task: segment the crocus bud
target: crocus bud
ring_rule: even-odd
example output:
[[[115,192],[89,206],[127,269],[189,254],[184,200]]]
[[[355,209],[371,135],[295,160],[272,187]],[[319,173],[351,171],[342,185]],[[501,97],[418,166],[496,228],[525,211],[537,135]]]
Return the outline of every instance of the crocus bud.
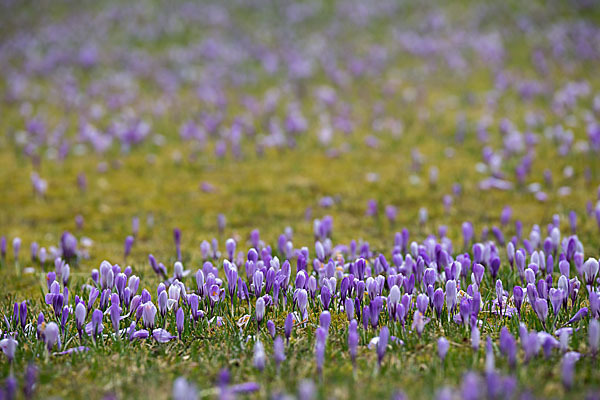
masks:
[[[264,370],[266,361],[266,357],[265,355],[264,348],[260,340],[257,340],[254,347],[253,364],[256,369],[257,369],[261,372]]]
[[[442,362],[444,361],[446,356],[449,349],[449,343],[447,339],[441,336],[438,340],[437,344],[438,348],[438,355]]]
[[[76,305],[75,310],[75,316],[77,329],[81,336],[81,332],[84,325],[87,312],[85,305],[81,302],[80,302]]]
[[[285,320],[284,327],[284,332],[286,339],[287,342],[289,342],[293,326],[293,314],[289,313],[286,318]]]
[[[28,302],[24,301],[20,303],[19,308],[19,317],[22,329],[24,330],[27,322],[27,303]]]
[[[383,326],[380,331],[379,338],[377,345],[377,349],[378,363],[380,366],[385,355],[388,342],[389,338],[389,331],[387,326]]]
[[[450,280],[446,282],[446,303],[448,310],[449,314],[451,313],[454,308],[456,304],[456,294],[457,296],[456,287],[456,283],[454,280]]]
[[[598,351],[600,344],[600,322],[596,319],[591,319],[589,325],[588,332],[589,340],[589,344],[591,353],[595,355]]]
[[[12,244],[13,246],[13,251],[15,260],[18,260],[20,248],[21,246],[21,240],[19,237],[15,237],[13,240]]]
[[[268,320],[266,326],[267,326],[267,330],[272,339],[275,339],[276,333],[276,328],[274,323],[272,320]]]
[[[473,350],[478,351],[480,342],[480,334],[479,330],[477,326],[473,326],[471,330],[471,346]]]
[[[285,349],[283,339],[279,336],[277,336],[274,340],[273,347],[274,358],[275,360],[276,366],[278,369],[280,365],[286,358],[285,353]]]
[[[181,307],[177,310],[176,315],[176,324],[179,338],[181,341],[183,331],[184,329],[184,313],[182,308]]]
[[[256,307],[255,305],[256,310],[256,314],[257,326],[260,327],[260,324],[263,319],[265,315],[265,302],[263,298],[264,297],[259,297],[256,302]]]
[[[129,235],[129,236],[126,237],[124,244],[124,257],[127,258],[130,254],[134,241],[134,236]]]
[[[12,362],[14,358],[15,353],[18,343],[18,342],[10,336],[1,340],[0,341],[0,348],[8,358],[9,362]]]
[[[45,344],[49,352],[57,343],[59,348],[60,348],[59,328],[57,324],[53,322],[49,322],[45,327],[44,332],[43,330],[42,334]]]

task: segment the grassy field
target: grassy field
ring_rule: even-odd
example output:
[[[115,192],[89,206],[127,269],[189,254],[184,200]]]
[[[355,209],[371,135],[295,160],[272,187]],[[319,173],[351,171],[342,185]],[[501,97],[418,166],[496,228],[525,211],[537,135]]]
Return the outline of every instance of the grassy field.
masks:
[[[530,250],[542,250],[553,225],[567,241],[573,233],[583,259],[600,257],[600,79],[596,72],[600,56],[600,8],[587,1],[551,2],[399,2],[382,0],[374,2],[177,2],[162,6],[156,2],[2,2],[0,16],[0,185],[0,233],[8,245],[0,267],[1,336],[18,341],[14,359],[0,357],[0,378],[18,380],[17,398],[23,397],[28,364],[37,367],[35,398],[182,398],[172,383],[181,376],[196,387],[199,398],[233,395],[220,381],[223,369],[229,370],[231,385],[256,381],[260,389],[244,396],[259,398],[289,396],[327,398],[382,398],[401,393],[410,398],[518,398],[579,398],[600,396],[600,373],[589,330],[596,318],[590,299],[598,289],[597,275],[589,285],[571,256],[570,277],[581,281],[578,294],[555,317],[551,303],[547,327],[527,300],[520,317],[492,313],[496,290],[488,256],[480,289],[482,307],[475,320],[482,339],[476,351],[472,347],[472,328],[450,320],[446,307],[440,318],[429,305],[422,337],[412,327],[418,294],[428,293],[418,280],[404,327],[387,316],[391,285],[386,282],[379,295],[386,300],[376,328],[364,329],[360,320],[358,353],[354,369],[348,347],[348,324],[340,286],[358,257],[347,250],[352,240],[369,244],[368,266],[376,268],[379,253],[393,266],[394,234],[405,229],[432,259],[425,264],[439,273],[434,287],[446,291],[447,273],[428,244],[432,238],[454,259],[466,252],[474,260],[473,243],[494,244],[501,262],[498,276],[512,305],[514,285],[526,286],[508,260],[506,244],[515,236],[515,248],[525,248],[537,224],[541,241],[528,250],[526,266],[536,263]],[[176,311],[180,306],[185,315],[184,335],[162,344],[151,338],[129,341],[127,333],[115,337],[109,312],[103,317],[104,335],[79,339],[74,315],[78,296],[87,304],[93,272],[105,260],[133,271],[158,307],[157,286],[165,280],[151,269],[147,256],[152,253],[172,278],[177,257],[173,229],[181,229],[181,261],[190,274],[181,279],[189,295],[197,290],[195,274],[206,261],[200,243],[216,238],[222,256],[212,260],[225,293],[213,309],[209,298],[199,301],[206,316],[192,325],[187,295],[156,323],[176,336]],[[280,304],[269,306],[258,334],[252,276],[247,280],[246,261],[255,228],[260,232],[259,250],[269,244],[272,255],[292,263],[288,288],[281,287]],[[48,273],[55,270],[54,256],[65,255],[60,238],[66,230],[77,238],[77,253],[69,262],[67,317],[61,345],[48,351],[39,330],[62,319],[45,300]],[[298,253],[308,247],[307,273],[317,279],[316,299],[309,299],[306,323],[295,325],[280,368],[276,367],[266,320],[272,320],[282,337],[286,315],[294,310]],[[315,357],[325,263],[331,258],[338,272],[321,375]],[[528,355],[518,322],[537,332],[547,331],[558,341],[553,328],[573,327],[568,346]],[[223,264],[228,237],[236,241],[236,268],[251,292],[250,299],[231,303]],[[368,345],[386,325],[394,336],[379,368],[376,350]],[[516,365],[509,364],[500,345],[501,328],[506,326],[518,344]],[[566,351],[579,353],[572,385],[565,385],[564,367]],[[560,244],[553,247],[552,287],[558,288],[560,254],[568,250]],[[120,329],[144,327],[124,303]],[[13,318],[13,303],[28,301],[25,329]],[[314,219],[333,218],[332,232],[316,238]],[[267,361],[263,372],[255,367],[255,342],[263,343]],[[278,240],[289,226],[292,230],[289,255],[278,248]],[[443,362],[437,355],[440,336],[448,339],[451,348]],[[465,249],[462,224],[471,221],[475,235]],[[316,240],[325,244],[325,256],[314,264]],[[455,279],[464,292],[473,279],[469,273]],[[591,310],[581,321],[568,322],[582,306]],[[58,352],[86,345],[87,351],[59,356]],[[129,255],[123,255],[127,236],[136,236]],[[247,313],[251,321],[241,329],[235,323]],[[576,231],[571,232],[569,213],[577,215]],[[15,237],[22,241],[17,258],[12,246]],[[533,282],[546,278],[547,272],[541,267]],[[40,247],[47,249],[46,262],[39,262]],[[45,325],[37,326],[38,313],[44,312]],[[394,207],[396,216],[390,219],[385,207]],[[412,251],[407,242],[401,261]],[[502,388],[493,395],[491,380]],[[504,238],[492,234],[496,226]]]

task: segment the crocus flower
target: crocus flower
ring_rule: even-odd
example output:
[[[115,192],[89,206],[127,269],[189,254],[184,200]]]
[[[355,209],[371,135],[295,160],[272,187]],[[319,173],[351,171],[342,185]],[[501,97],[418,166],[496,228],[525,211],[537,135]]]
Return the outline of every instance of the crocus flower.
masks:
[[[181,341],[182,335],[182,333],[184,329],[184,312],[182,308],[181,307],[177,310],[176,315],[176,324],[179,338]]]
[[[18,260],[19,257],[19,253],[21,245],[21,240],[19,237],[15,237],[13,240],[12,244],[13,248],[13,252],[15,260]]]
[[[480,342],[480,332],[476,325],[471,328],[471,346],[476,352],[479,348]]]
[[[538,317],[544,326],[548,316],[548,304],[546,300],[541,298],[538,298],[535,303],[535,307],[534,308]]]
[[[355,363],[359,338],[357,327],[358,326],[357,321],[353,319],[350,323],[349,327],[348,340],[348,345],[351,358],[354,366]]]
[[[589,325],[588,332],[589,340],[589,344],[591,353],[595,355],[598,351],[600,344],[600,322],[596,319],[591,319]]]
[[[468,298],[464,298],[460,300],[459,311],[460,317],[464,326],[466,326],[470,322],[471,308]]]
[[[124,257],[126,258],[130,255],[131,251],[134,241],[134,236],[133,236],[130,235],[126,237],[124,244]]]
[[[524,293],[523,289],[519,286],[515,286],[513,289],[513,296],[515,304],[515,306],[520,317],[522,303],[524,298]]]
[[[485,267],[479,263],[475,263],[473,266],[472,270],[473,272],[472,273],[473,279],[478,286],[480,286],[485,272]]]
[[[289,341],[291,334],[293,326],[293,315],[292,313],[288,313],[284,323],[284,332],[286,339],[286,340],[289,344]]]
[[[549,291],[549,295],[551,306],[552,304],[553,311],[555,316],[557,316],[560,310],[562,304],[563,298],[563,291],[560,289],[551,288]]]
[[[501,315],[502,313],[502,304],[504,292],[502,282],[499,278],[496,282],[496,294],[498,303],[499,305]]]
[[[80,338],[82,337],[82,332],[85,322],[87,311],[85,306],[83,302],[78,302],[75,308],[75,315],[76,325]]]
[[[574,373],[575,365],[579,358],[578,354],[573,352],[567,352],[563,357],[561,365],[561,379],[564,386],[568,389],[572,388],[574,381]]]
[[[446,282],[446,303],[448,311],[449,314],[453,313],[454,308],[457,300],[456,281],[452,280],[450,280]]]
[[[10,336],[1,340],[0,341],[0,348],[8,358],[9,362],[12,362],[14,358],[15,353],[18,343],[18,342]]]
[[[502,327],[500,334],[500,340],[499,347],[502,354],[508,359],[509,365],[514,366],[516,362],[516,356],[517,350],[516,341],[512,335],[506,327]]]
[[[385,326],[381,328],[377,345],[377,349],[378,363],[380,366],[385,354],[389,338],[389,331],[387,327],[388,326]]]
[[[325,329],[319,326],[316,331],[315,354],[317,370],[322,375],[324,361],[325,349],[327,337],[327,333]]]
[[[577,312],[568,322],[568,324],[571,324],[577,322],[586,317],[588,313],[588,308],[586,307],[584,307],[577,311]]]
[[[344,309],[345,309],[348,320],[349,321],[353,320],[354,318],[354,306],[353,302],[351,298],[346,298],[345,301]]]
[[[450,346],[448,341],[445,337],[440,337],[437,343],[438,355],[442,362],[444,361]]]
[[[2,393],[5,397],[5,398],[9,400],[13,400],[16,396],[16,394],[18,383],[15,377],[11,374],[6,379],[4,383],[3,393]]]
[[[429,305],[429,299],[427,295],[423,293],[420,293],[417,297],[417,307],[419,311],[423,314],[425,314]]]
[[[324,285],[321,290],[320,299],[324,309],[328,311],[330,304],[332,295],[328,285]]]
[[[158,309],[163,317],[164,317],[168,310],[168,297],[167,292],[163,290],[159,293],[157,301],[158,307]]]
[[[268,320],[266,326],[267,326],[267,330],[272,339],[275,339],[276,333],[276,328],[274,323],[272,320]]]
[[[598,274],[599,268],[599,264],[597,260],[593,258],[589,258],[582,266],[582,270],[585,281],[587,285],[593,285],[595,279]]]
[[[19,318],[21,326],[21,327],[24,331],[27,321],[27,303],[28,302],[24,301],[20,303],[19,308]]]
[[[320,323],[320,326],[324,328],[327,331],[329,331],[329,327],[331,323],[331,314],[328,312],[330,311],[323,311],[320,315],[319,319]]]
[[[120,302],[118,294],[113,293],[111,297],[110,316],[114,331],[118,338],[119,331],[121,311]]]
[[[436,313],[438,317],[439,318],[442,312],[444,303],[444,294],[443,289],[439,288],[435,290],[433,297],[433,305],[436,311]]]
[[[145,327],[149,329],[153,329],[154,327],[155,321],[155,317],[157,313],[157,309],[155,305],[151,302],[147,302],[141,305],[141,306],[143,310],[142,313],[143,322]]]
[[[420,338],[423,332],[424,328],[428,321],[419,310],[416,310],[413,317],[412,329],[416,331]]]
[[[274,340],[273,346],[274,356],[275,362],[278,369],[279,369],[280,365],[286,358],[285,353],[285,349],[283,339],[279,336],[277,336]]]
[[[173,339],[177,337],[172,335],[166,330],[161,328],[157,328],[159,329],[155,329],[152,331],[152,335],[155,340],[160,343],[164,343],[168,342]]]
[[[89,351],[89,347],[83,346],[79,346],[77,347],[71,348],[54,354],[57,355],[65,355],[82,352],[86,352]]]
[[[24,378],[23,391],[26,399],[30,399],[33,398],[36,383],[38,374],[38,370],[36,366],[30,363],[27,367],[25,371]]]
[[[463,378],[461,387],[462,397],[463,400],[476,400],[480,398],[480,393],[479,389],[481,385],[480,380],[477,374],[473,372],[467,372]]]
[[[263,297],[259,297],[256,302],[255,311],[256,311],[256,315],[257,327],[260,328],[260,324],[263,319],[265,315],[265,302]]]
[[[177,260],[181,262],[182,257],[181,256],[181,230],[177,228],[176,227],[173,231],[174,240],[176,248]]]
[[[45,327],[42,333],[42,336],[49,352],[56,344],[60,348],[59,328],[57,324],[53,322],[49,322]]]
[[[492,340],[490,336],[488,336],[486,342],[486,357],[485,370],[487,374],[494,373],[495,361],[494,353],[493,351]]]
[[[189,382],[183,377],[179,377],[173,382],[172,396],[173,400],[198,400],[198,395],[197,390],[195,385]]]
[[[264,346],[262,344],[260,340],[257,340],[254,346],[253,357],[253,366],[261,372],[265,369],[266,358],[264,350]]]

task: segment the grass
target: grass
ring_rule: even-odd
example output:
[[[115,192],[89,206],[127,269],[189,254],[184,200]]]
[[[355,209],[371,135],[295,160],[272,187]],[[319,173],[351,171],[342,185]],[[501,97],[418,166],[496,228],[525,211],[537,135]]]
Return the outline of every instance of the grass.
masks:
[[[294,229],[294,246],[313,248],[313,219],[331,215],[334,221],[333,244],[348,244],[352,239],[369,241],[372,251],[390,256],[394,233],[407,226],[413,240],[421,241],[445,224],[456,251],[461,249],[461,222],[472,221],[478,238],[483,228],[498,225],[502,208],[509,204],[527,236],[533,223],[545,227],[555,213],[560,215],[564,234],[570,210],[578,212],[578,235],[588,256],[599,257],[600,244],[596,220],[585,213],[586,202],[595,201],[600,175],[597,153],[570,152],[560,157],[555,141],[544,138],[544,128],[565,125],[572,115],[575,142],[586,139],[586,118],[600,83],[594,69],[597,62],[574,57],[550,58],[552,44],[544,37],[553,23],[582,21],[597,27],[598,8],[581,9],[570,3],[545,7],[539,2],[474,5],[464,1],[446,5],[425,1],[421,7],[401,3],[392,15],[379,15],[362,26],[339,19],[334,2],[323,4],[320,12],[295,25],[286,22],[283,5],[263,12],[258,6],[228,5],[232,25],[217,26],[185,20],[178,8],[158,9],[149,2],[139,3],[144,12],[111,4],[40,3],[49,13],[38,12],[35,4],[11,5],[18,25],[1,16],[1,43],[7,43],[30,26],[33,37],[44,38],[44,27],[66,25],[72,36],[48,42],[53,46],[78,49],[83,31],[104,25],[102,10],[121,10],[126,16],[112,19],[114,30],[90,37],[100,48],[100,64],[88,70],[68,63],[37,74],[22,70],[22,55],[11,49],[0,62],[9,73],[1,80],[0,89],[7,90],[16,72],[25,73],[30,84],[21,101],[2,100],[0,126],[0,235],[23,238],[19,268],[34,267],[34,274],[16,273],[11,252],[0,268],[0,311],[10,316],[13,301],[29,300],[30,315],[50,311],[40,295],[50,263],[42,268],[29,260],[29,244],[34,241],[47,248],[58,243],[63,230],[94,240],[88,256],[71,265],[71,295],[77,294],[103,259],[131,267],[154,297],[159,281],[147,264],[150,252],[171,271],[175,258],[173,227],[182,229],[183,264],[194,271],[202,265],[199,242],[217,237],[222,252],[226,238],[235,237],[241,250],[247,250],[250,231],[258,227],[262,239],[275,248],[278,237],[288,225]],[[319,379],[314,360],[314,335],[319,313],[312,309],[307,327],[295,331],[279,373],[270,359],[273,347],[264,330],[261,334],[269,360],[262,375],[252,367],[253,324],[243,333],[229,327],[193,329],[183,340],[169,343],[115,341],[110,338],[84,354],[48,357],[35,338],[20,340],[14,364],[0,358],[0,377],[13,373],[21,383],[26,364],[34,360],[40,371],[38,397],[99,398],[111,393],[121,398],[169,398],[173,380],[182,374],[210,397],[220,369],[229,368],[234,383],[255,380],[262,385],[256,399],[279,393],[293,394],[302,379],[315,379],[319,398],[388,397],[398,389],[412,398],[432,397],[443,385],[460,386],[465,371],[485,369],[484,337],[492,336],[496,352],[496,366],[500,373],[516,376],[519,389],[541,398],[580,398],[600,386],[596,358],[584,357],[577,363],[575,387],[568,393],[560,383],[560,356],[556,350],[547,361],[541,355],[524,365],[520,349],[517,367],[511,369],[496,349],[499,330],[504,324],[518,337],[518,322],[483,313],[482,350],[472,352],[469,333],[455,324],[431,320],[420,340],[413,333],[402,337],[405,345],[391,344],[380,371],[375,370],[377,355],[365,346],[377,333],[371,329],[361,339],[357,369],[353,371],[347,348],[347,323],[343,314],[335,311],[327,345],[324,375]],[[264,74],[257,59],[231,65],[195,55],[189,63],[178,64],[168,56],[176,49],[195,49],[209,39],[250,48],[257,43],[279,51],[294,44],[306,52],[311,37],[330,46],[336,61],[346,69],[353,57],[366,57],[375,43],[389,50],[389,58],[381,68],[336,87],[339,101],[329,109],[318,104],[312,93],[321,85],[335,86],[319,64],[316,73],[303,81],[290,81],[281,70],[273,75]],[[179,127],[186,121],[216,109],[198,99],[198,82],[184,80],[174,93],[164,92],[154,79],[159,66],[180,74],[184,65],[192,72],[215,73],[214,66],[227,65],[226,77],[219,83],[228,101],[223,126],[227,130],[237,116],[249,114],[243,103],[244,95],[263,100],[266,92],[276,87],[282,95],[273,112],[253,120],[257,135],[242,138],[242,157],[215,157],[215,138],[208,139],[206,147],[179,139]],[[24,102],[47,124],[49,133],[64,122],[67,138],[74,138],[92,103],[102,104],[107,112],[94,123],[100,130],[128,112],[151,123],[151,138],[123,153],[116,142],[105,154],[71,152],[64,161],[52,160],[46,143],[39,148],[40,163],[32,163],[18,143],[19,132],[25,130]],[[553,172],[553,186],[544,188],[549,197],[546,203],[537,202],[524,185],[509,191],[480,191],[477,186],[487,175],[475,171],[484,147],[476,138],[477,125],[483,116],[492,116],[489,146],[500,151],[503,139],[497,125],[507,117],[525,133],[527,111],[541,114],[545,122],[530,129],[539,139],[527,184],[543,181],[544,169]],[[518,83],[534,78],[546,84],[548,92],[524,101],[513,85],[499,95],[495,106],[490,106],[498,71],[473,51],[460,48],[469,68],[453,71],[441,56],[418,57],[399,50],[394,31],[417,31],[450,41],[454,32],[500,32],[506,56],[500,70]],[[258,137],[268,131],[270,117],[283,123],[290,102],[296,102],[309,122],[307,133],[297,136],[295,148],[266,149],[262,155],[255,153]],[[588,82],[592,92],[563,114],[552,109],[552,94],[574,80]],[[343,113],[344,104],[349,108],[355,130],[349,135],[336,131],[331,143],[323,146],[316,137],[325,112],[330,118]],[[109,96],[120,89],[114,73],[126,71],[133,77],[132,98],[124,107],[107,107]],[[80,108],[68,106],[62,83],[71,74],[84,100]],[[448,32],[436,33],[421,26],[433,10],[446,15]],[[125,261],[122,246],[136,215],[142,223],[131,254]],[[540,74],[531,63],[532,50],[539,47],[548,55],[548,74]],[[29,179],[34,170],[49,182],[46,196],[34,196]],[[587,319],[571,339],[571,347],[585,353],[587,349]],[[135,69],[130,52],[134,50],[154,61],[146,75]],[[437,337],[446,336],[452,347],[444,364],[436,357]],[[453,197],[452,209],[445,213],[442,201],[456,182],[462,185],[462,195]],[[507,289],[517,282],[500,249],[503,262],[500,275]],[[533,20],[535,32],[524,36],[517,30],[519,16]],[[521,156],[506,158],[502,170],[511,181]],[[376,129],[380,121],[401,121],[402,135],[394,136],[390,128]],[[382,211],[387,204],[399,207],[397,221],[389,223]],[[541,330],[535,312],[526,310],[523,318],[528,327]],[[410,154],[415,148],[425,157],[422,169],[414,169]],[[466,120],[466,138],[462,144],[455,139],[459,119]],[[364,216],[368,199],[378,200],[378,216]],[[483,298],[493,298],[494,286],[488,275],[482,287]],[[164,28],[147,37],[132,34],[152,26]],[[326,210],[318,205],[323,196],[333,196],[335,204]],[[225,231],[219,234],[216,215],[223,213],[227,219]],[[421,206],[428,210],[429,220],[422,226],[417,223]],[[439,180],[434,184],[428,181],[429,168],[439,168]],[[267,314],[281,329],[285,312]],[[369,135],[378,137],[378,148],[369,148],[364,142]],[[87,189],[77,189],[77,175],[87,176]],[[516,234],[513,222],[502,230],[507,239]],[[200,191],[202,181],[215,185],[214,193]],[[560,186],[570,186],[572,193],[563,197],[556,193]],[[164,113],[152,112],[158,100],[167,104]],[[183,21],[169,31],[168,15]],[[82,230],[75,226],[75,215],[85,218]],[[563,174],[568,165],[576,172],[570,178]],[[145,221],[150,214],[155,221],[151,227]],[[174,332],[174,316],[166,324]],[[75,333],[74,321],[69,321],[68,330]],[[155,144],[157,135],[164,139],[164,145]],[[193,275],[184,282],[194,288]],[[233,320],[246,313],[239,309]],[[236,84],[239,75],[248,81]]]

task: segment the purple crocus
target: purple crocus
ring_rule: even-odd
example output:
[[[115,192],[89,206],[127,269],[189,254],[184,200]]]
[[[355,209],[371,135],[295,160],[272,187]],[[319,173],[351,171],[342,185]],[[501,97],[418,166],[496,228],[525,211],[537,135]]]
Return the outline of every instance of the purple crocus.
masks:
[[[25,371],[24,377],[23,392],[26,399],[30,399],[33,398],[36,384],[38,375],[38,369],[34,364],[30,363],[27,367]]]
[[[159,343],[164,343],[168,342],[173,339],[177,337],[172,335],[166,330],[161,328],[160,328],[152,330],[152,334],[153,338]]]
[[[449,315],[450,314],[452,314],[456,305],[457,298],[457,294],[456,281],[452,280],[450,280],[446,282],[446,303]]]
[[[437,345],[438,355],[442,362],[443,363],[445,359],[450,346],[448,341],[445,337],[440,337],[438,340]]]
[[[115,334],[118,338],[119,334],[120,320],[121,313],[120,300],[118,294],[114,293],[111,295],[110,316],[111,320]]]
[[[316,331],[315,355],[316,360],[317,370],[320,376],[322,374],[324,361],[326,341],[327,339],[327,333],[325,329],[319,326]]]
[[[173,231],[173,235],[176,249],[177,258],[178,262],[182,260],[181,253],[181,230],[177,228],[176,227]]]
[[[328,311],[331,301],[332,296],[328,285],[324,285],[321,289],[320,299],[324,309]]]
[[[49,322],[45,327],[42,333],[42,336],[48,350],[51,351],[56,344],[60,350],[60,345],[59,328],[57,324],[53,322]]]
[[[153,303],[149,301],[141,305],[142,309],[142,314],[143,322],[144,326],[148,329],[153,329],[155,324],[155,319],[157,312],[157,308]]]
[[[15,353],[18,343],[13,337],[9,336],[0,341],[0,348],[6,356],[8,358],[9,362],[12,362],[14,358]]]
[[[561,364],[561,380],[566,389],[571,389],[574,383],[575,365],[579,358],[578,353],[572,352],[567,352],[563,357]]]
[[[184,329],[184,323],[185,321],[183,308],[179,307],[176,313],[176,325],[179,339],[181,340],[183,331]]]
[[[591,319],[589,325],[588,331],[589,343],[590,350],[593,355],[597,354],[600,344],[600,322],[596,319]]]
[[[260,340],[257,340],[254,346],[253,355],[253,366],[261,372],[264,370],[266,362],[266,357],[265,353],[264,348]]]
[[[349,323],[348,344],[349,351],[352,361],[354,367],[355,365],[359,337],[357,329],[358,325],[357,321],[354,319]]]
[[[477,326],[473,326],[471,329],[471,346],[473,350],[478,351],[480,343],[480,332]]]
[[[331,315],[328,311],[324,311],[320,314],[319,321],[319,325],[325,329],[327,331],[329,331],[329,329],[331,322]]]
[[[195,385],[189,382],[183,377],[179,377],[173,382],[172,395],[173,400],[188,400],[197,399],[198,397],[197,389]]]
[[[75,313],[76,327],[79,334],[80,339],[82,338],[82,334],[86,316],[87,312],[86,308],[83,302],[78,302],[75,308]]]
[[[21,327],[24,331],[27,321],[27,303],[28,302],[24,301],[20,303],[19,308],[19,318]]]
[[[541,298],[539,298],[535,301],[535,305],[534,307],[535,311],[538,316],[538,317],[544,326],[545,328],[545,324],[548,317],[548,304],[546,300]]]
[[[263,297],[259,297],[256,302],[255,309],[256,314],[257,328],[260,329],[260,324],[263,319],[265,315],[265,302]]]
[[[500,313],[502,316],[502,312],[503,300],[504,292],[502,282],[499,278],[496,282],[496,293],[498,304],[500,309]]]
[[[21,247],[21,240],[19,237],[15,237],[12,242],[14,258],[16,260],[18,260],[19,256],[19,252]]]
[[[130,254],[134,241],[134,236],[133,236],[130,235],[126,237],[124,244],[124,258],[127,258]]]
[[[588,312],[588,308],[586,307],[582,307],[581,309],[577,311],[577,312],[568,322],[568,324],[571,324],[579,321],[587,316]]]
[[[516,362],[517,347],[515,338],[511,334],[506,327],[502,327],[500,334],[500,340],[499,347],[502,354],[508,359],[509,365],[514,366]]]
[[[433,295],[433,305],[437,316],[440,317],[443,309],[444,301],[444,294],[443,289],[440,288],[436,289]]]
[[[289,343],[289,341],[293,327],[294,322],[292,313],[288,313],[284,323],[284,333],[286,338],[286,342]]]
[[[276,328],[274,323],[272,320],[268,320],[266,324],[267,328],[267,330],[272,339],[275,339],[276,333]]]
[[[524,298],[524,293],[523,289],[519,286],[515,286],[513,289],[513,295],[515,306],[517,310],[519,316],[520,318],[521,312],[521,308]]]
[[[285,353],[285,349],[283,339],[279,336],[278,336],[274,339],[273,346],[274,357],[277,369],[279,370],[280,365],[286,358]]]
[[[380,366],[385,355],[387,346],[388,345],[389,335],[389,331],[387,327],[388,326],[383,326],[380,331],[379,338],[376,351],[377,351],[378,361],[379,366]]]

